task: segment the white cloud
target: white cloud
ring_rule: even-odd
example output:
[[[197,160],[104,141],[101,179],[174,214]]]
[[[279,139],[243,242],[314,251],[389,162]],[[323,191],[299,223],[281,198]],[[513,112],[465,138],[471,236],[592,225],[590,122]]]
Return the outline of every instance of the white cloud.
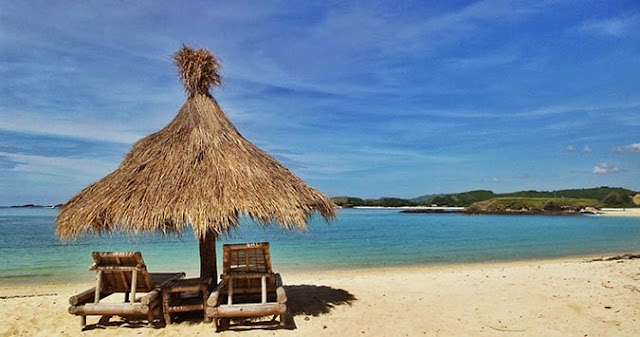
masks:
[[[565,148],[565,152],[569,152],[573,153],[578,152],[578,149],[573,145],[569,145]],[[590,146],[586,145],[585,145],[582,150],[581,152],[584,153],[592,153],[593,149]]]
[[[592,172],[595,174],[609,174],[619,172],[620,170],[616,167],[608,163],[604,162],[603,162],[593,168]]]
[[[421,114],[428,116],[440,117],[471,118],[510,118],[514,119],[529,118],[538,118],[557,115],[565,115],[574,114],[578,112],[587,113],[608,113],[612,110],[626,110],[618,113],[614,118],[618,118],[626,124],[636,126],[640,125],[640,119],[633,114],[640,106],[640,99],[635,98],[624,103],[616,102],[569,102],[565,104],[534,107],[528,109],[526,108],[519,110],[485,109],[480,109],[476,110],[472,109],[425,109],[420,111]],[[581,120],[564,121],[560,123],[550,124],[545,128],[553,130],[560,130],[570,128],[581,127],[590,122],[588,118]],[[628,115],[624,111],[632,111]]]
[[[623,153],[640,153],[640,143],[634,143],[627,145],[618,147],[614,149],[614,152]]]
[[[495,177],[493,177],[492,180],[494,183],[497,183],[501,181],[499,178]]]
[[[116,168],[118,164],[117,162],[93,159],[76,159],[61,157],[54,157],[0,152],[0,156],[5,158],[14,164],[10,171],[31,174],[35,174],[60,177],[65,179],[76,180],[78,179],[83,180],[87,178],[91,179],[95,179],[105,175]]]
[[[43,135],[52,135],[82,139],[103,141],[115,143],[132,144],[144,135],[127,129],[132,126],[125,126],[121,124],[105,123],[101,121],[58,120],[34,113],[10,111],[6,109],[0,108],[0,130],[5,130]]]
[[[579,102],[573,103],[571,102],[558,105],[544,106],[530,110],[521,111],[513,113],[512,115],[518,117],[540,117],[580,112],[597,112],[608,111],[614,109],[637,109],[640,105],[640,101],[635,99],[630,101],[620,102],[608,102],[604,103],[600,102]]]
[[[618,17],[599,20],[592,20],[584,22],[583,24],[579,26],[578,30],[584,33],[611,36],[620,38],[637,30],[640,25],[640,15],[629,15]]]

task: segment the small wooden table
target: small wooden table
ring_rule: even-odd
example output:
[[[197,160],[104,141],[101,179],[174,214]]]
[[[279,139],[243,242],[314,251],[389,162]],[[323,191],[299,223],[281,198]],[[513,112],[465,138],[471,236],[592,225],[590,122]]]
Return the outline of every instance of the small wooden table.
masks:
[[[171,313],[194,311],[200,310],[204,311],[206,302],[210,292],[211,278],[204,279],[198,278],[188,278],[186,279],[174,280],[164,287],[162,291],[163,301],[163,312],[166,325],[171,324]],[[212,321],[205,315],[203,316],[206,323]],[[195,297],[192,293],[196,293]]]

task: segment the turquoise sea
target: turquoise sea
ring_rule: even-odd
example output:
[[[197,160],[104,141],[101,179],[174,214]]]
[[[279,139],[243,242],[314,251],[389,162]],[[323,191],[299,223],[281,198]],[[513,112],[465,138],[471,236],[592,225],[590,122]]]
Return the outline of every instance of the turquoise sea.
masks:
[[[222,243],[270,241],[274,268],[279,271],[301,271],[313,269],[362,268],[505,261],[585,255],[598,255],[640,251],[640,217],[558,216],[516,216],[498,215],[468,216],[457,214],[403,214],[393,209],[342,209],[337,220],[328,225],[319,217],[312,220],[307,231],[287,231],[275,226],[263,227],[243,219],[240,228],[229,237],[220,238],[219,245],[219,263]],[[100,236],[88,234],[73,242],[61,242],[55,235],[54,221],[58,211],[54,209],[26,209],[4,208],[0,210],[0,285],[35,282],[91,281],[94,275],[87,270],[91,262],[91,251],[141,251],[150,271],[185,271],[196,277],[199,269],[198,245],[191,231],[185,231],[182,237],[157,234]]]

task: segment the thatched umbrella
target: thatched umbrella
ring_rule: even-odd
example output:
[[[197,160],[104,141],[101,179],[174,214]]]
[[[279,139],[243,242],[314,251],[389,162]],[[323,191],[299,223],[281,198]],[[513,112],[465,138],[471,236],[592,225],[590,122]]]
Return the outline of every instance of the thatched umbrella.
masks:
[[[221,85],[219,60],[207,49],[192,49],[185,45],[174,55],[188,98],[174,119],[163,129],[136,142],[120,166],[110,174],[86,188],[63,205],[56,221],[57,235],[63,239],[73,239],[86,232],[107,233],[118,231],[131,233],[157,231],[164,233],[179,233],[190,224],[200,241],[201,276],[217,279],[215,243],[216,238],[238,225],[239,215],[246,215],[262,225],[277,223],[287,228],[304,228],[314,212],[319,211],[327,221],[336,216],[336,206],[327,196],[307,185],[287,168],[244,138],[229,120],[209,91],[212,85]]]

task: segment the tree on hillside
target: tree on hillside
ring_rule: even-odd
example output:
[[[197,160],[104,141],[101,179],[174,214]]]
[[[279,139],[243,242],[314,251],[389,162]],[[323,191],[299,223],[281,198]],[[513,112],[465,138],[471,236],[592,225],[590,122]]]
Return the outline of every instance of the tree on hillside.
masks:
[[[618,192],[611,192],[601,201],[607,206],[621,206],[625,204],[624,200],[623,199]]]

